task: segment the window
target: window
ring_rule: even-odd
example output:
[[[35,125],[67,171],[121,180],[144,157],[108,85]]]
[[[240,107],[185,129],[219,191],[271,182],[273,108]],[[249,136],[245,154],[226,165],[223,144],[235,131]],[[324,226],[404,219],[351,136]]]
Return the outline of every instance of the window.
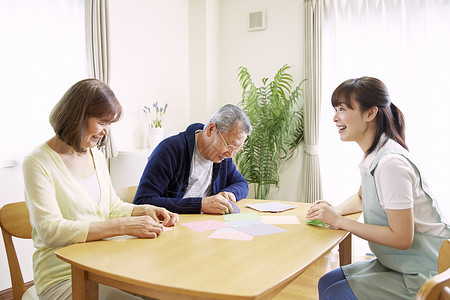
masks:
[[[13,159],[20,161],[23,156],[54,135],[48,120],[51,110],[70,86],[76,82],[89,76],[86,62],[85,23],[84,0],[53,0],[41,1],[27,0],[13,1],[0,1],[0,36],[2,43],[0,51],[0,165],[7,160]]]
[[[323,178],[324,198],[336,204],[357,192],[360,182],[358,165],[362,157],[362,151],[356,143],[342,143],[331,117],[335,114],[330,102],[332,91],[344,80],[367,75],[379,78],[387,85],[393,102],[406,116],[406,143],[428,182],[441,207],[441,211],[450,219],[450,209],[448,181],[450,166],[450,131],[447,114],[450,110],[450,41],[450,2],[437,0],[386,1],[348,1],[326,0],[324,4],[323,31],[323,71],[322,110],[320,134],[320,156],[322,168],[330,167],[322,172]]]

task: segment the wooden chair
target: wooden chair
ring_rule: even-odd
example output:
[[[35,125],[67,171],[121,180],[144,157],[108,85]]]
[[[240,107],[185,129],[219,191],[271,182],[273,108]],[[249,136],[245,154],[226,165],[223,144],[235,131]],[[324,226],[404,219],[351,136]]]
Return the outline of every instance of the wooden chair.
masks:
[[[17,202],[4,205],[0,210],[0,223],[8,261],[12,285],[13,295],[13,299],[17,300],[21,299],[25,300],[34,299],[39,300],[34,285],[27,289],[25,285],[19,264],[12,237],[31,239],[31,234],[32,230],[29,217],[29,213],[27,208],[25,202]]]
[[[450,239],[444,241],[440,249],[438,261],[438,274],[429,279],[423,284],[416,297],[416,300],[450,300]]]
[[[134,197],[136,193],[138,186],[131,186],[126,188],[125,196],[121,199],[125,202],[132,203],[134,199]]]

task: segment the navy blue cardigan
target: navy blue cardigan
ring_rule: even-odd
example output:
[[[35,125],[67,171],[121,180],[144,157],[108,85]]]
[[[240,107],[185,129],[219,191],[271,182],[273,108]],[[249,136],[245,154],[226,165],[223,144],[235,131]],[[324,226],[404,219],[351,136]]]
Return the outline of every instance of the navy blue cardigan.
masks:
[[[192,157],[195,145],[195,132],[200,129],[203,129],[204,124],[196,123],[189,126],[185,132],[181,132],[177,135],[165,139],[155,148],[150,157],[142,175],[133,203],[136,204],[151,204],[156,206],[163,207],[173,212],[180,213],[200,213],[202,197],[197,197],[183,198],[188,185]],[[222,191],[232,192],[238,201],[244,198],[248,195],[248,184],[243,176],[237,170],[231,158],[228,158],[217,164],[213,163],[212,186],[212,194],[214,195]]]

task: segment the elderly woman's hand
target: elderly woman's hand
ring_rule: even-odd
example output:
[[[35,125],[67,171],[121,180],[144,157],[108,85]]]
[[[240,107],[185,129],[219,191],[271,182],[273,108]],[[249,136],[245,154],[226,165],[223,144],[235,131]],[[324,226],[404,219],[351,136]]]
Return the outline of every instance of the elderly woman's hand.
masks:
[[[123,235],[129,235],[142,238],[156,238],[163,230],[163,226],[156,221],[150,216],[135,216],[133,217],[128,217],[120,218],[121,226],[121,231]]]
[[[135,205],[131,215],[134,216],[148,216],[152,218],[156,223],[161,223],[165,226],[173,226],[177,224],[179,220],[178,214],[171,212],[164,208],[146,204],[142,205]]]
[[[161,221],[163,226],[173,226],[177,224],[179,220],[179,216],[177,213],[173,213],[164,208],[158,207],[151,205],[143,205],[145,208],[146,214],[151,217],[157,222]]]

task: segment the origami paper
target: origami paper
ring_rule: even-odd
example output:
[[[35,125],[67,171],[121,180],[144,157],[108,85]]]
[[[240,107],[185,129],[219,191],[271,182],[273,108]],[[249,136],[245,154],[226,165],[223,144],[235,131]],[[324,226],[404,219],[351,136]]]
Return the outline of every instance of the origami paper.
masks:
[[[266,224],[300,224],[300,223],[297,217],[295,216],[261,216],[261,223]]]
[[[254,237],[243,232],[236,230],[232,228],[223,228],[225,229],[221,229],[214,231],[210,236],[209,234],[209,238],[218,239],[241,240],[242,241],[251,241]]]
[[[223,216],[225,221],[233,221],[250,220],[260,220],[260,218],[258,214],[256,213],[240,213],[238,214],[231,214],[225,215]]]
[[[263,212],[280,212],[298,207],[294,205],[290,205],[278,202],[269,202],[267,203],[247,204],[246,206],[253,209]]]
[[[190,229],[195,231],[200,232],[215,230],[217,229],[231,227],[228,224],[214,220],[207,220],[203,221],[201,221],[185,223],[180,224]]]
[[[287,230],[282,228],[267,224],[253,224],[255,225],[251,225],[234,227],[234,229],[238,230],[253,236],[259,236],[277,233],[287,231]]]

